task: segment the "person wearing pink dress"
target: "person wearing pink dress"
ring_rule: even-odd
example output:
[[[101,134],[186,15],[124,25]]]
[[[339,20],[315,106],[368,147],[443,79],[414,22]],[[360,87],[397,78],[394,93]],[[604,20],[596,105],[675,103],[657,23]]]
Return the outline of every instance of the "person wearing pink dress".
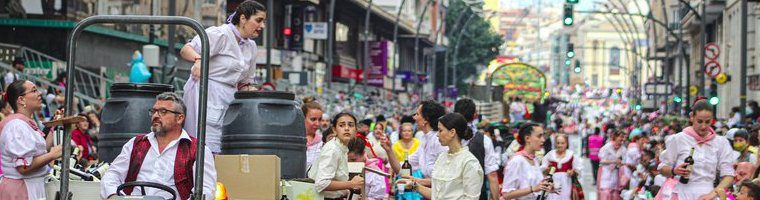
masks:
[[[11,106],[15,113],[0,121],[0,154],[3,173],[0,177],[0,200],[13,200],[28,199],[32,200],[47,199],[44,184],[44,178],[50,171],[48,164],[62,155],[62,146],[52,146],[52,140],[46,140],[36,123],[32,120],[33,114],[40,111],[42,107],[42,95],[31,81],[17,80],[9,85],[6,93],[3,97]]]

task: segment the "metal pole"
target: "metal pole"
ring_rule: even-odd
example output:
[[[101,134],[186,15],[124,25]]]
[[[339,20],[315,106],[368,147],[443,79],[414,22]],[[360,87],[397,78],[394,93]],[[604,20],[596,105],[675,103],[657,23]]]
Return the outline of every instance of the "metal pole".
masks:
[[[415,35],[414,50],[414,64],[413,68],[416,69],[412,71],[414,71],[414,75],[416,79],[418,89],[418,93],[419,93],[421,100],[422,98],[421,87],[422,87],[420,83],[419,76],[418,77],[417,73],[419,70],[419,39],[420,35],[419,34],[421,26],[421,23],[424,21],[423,18],[429,6],[434,0],[427,0],[426,4],[424,5],[423,10],[420,15],[418,19],[417,18],[418,22],[416,29]]]
[[[467,29],[469,25],[469,22],[476,16],[473,14],[468,17],[457,36],[456,43],[454,49],[452,53],[453,60],[452,65],[452,73],[453,79],[452,81],[455,88],[456,88],[457,84],[457,72],[458,58],[459,46],[461,43],[461,38],[464,33]]]
[[[368,76],[368,72],[370,69],[370,59],[371,59],[369,43],[370,38],[369,37],[369,31],[371,12],[373,1],[374,0],[369,0],[368,3],[367,9],[365,14],[364,39],[364,48],[363,50],[364,54],[363,61],[364,68],[363,72],[364,76],[362,83],[364,86],[366,91]]]
[[[329,6],[328,19],[328,38],[326,41],[327,45],[327,49],[325,53],[326,61],[326,75],[325,73],[326,79],[326,85],[328,89],[331,88],[332,76],[333,61],[334,57],[333,52],[334,54],[335,26],[334,20],[335,8],[335,0],[330,0]]]
[[[99,15],[97,16],[92,16],[80,21],[69,34],[67,59],[67,76],[68,80],[74,80],[74,75],[73,71],[75,66],[77,45],[76,40],[87,27],[95,24],[104,23],[112,23],[153,24],[166,24],[177,25],[179,24],[189,26],[198,34],[201,41],[201,74],[199,95],[198,128],[198,138],[197,143],[198,149],[205,149],[206,110],[207,102],[209,54],[209,42],[208,37],[202,25],[196,21],[190,18],[177,16],[137,16],[123,15],[119,16],[107,15]],[[69,171],[71,148],[71,134],[64,134],[63,145],[63,153],[61,173],[60,179],[61,183],[59,192],[61,200],[69,200]],[[66,85],[65,96],[65,108],[66,116],[71,116],[75,114],[73,101],[70,100],[74,98],[74,90],[76,82],[73,81]],[[202,180],[200,181],[195,181],[194,188],[203,188],[203,168],[205,151],[198,151],[196,154],[196,163],[195,180]],[[203,190],[197,190],[193,195],[193,199],[203,199]]]
[[[445,23],[444,15],[445,11],[441,9],[442,5],[438,3],[437,2],[438,9],[440,16],[440,23],[434,34],[434,38],[433,42],[434,44],[432,50],[432,63],[430,68],[428,68],[428,74],[432,74],[430,80],[433,86],[433,93],[435,93],[436,78],[437,72],[437,58],[438,40],[439,40],[438,36],[440,35],[441,31],[444,27]],[[445,90],[444,92],[444,98],[445,96]],[[444,69],[445,71],[445,67],[444,65]]]
[[[396,15],[394,26],[393,38],[394,48],[394,58],[393,56],[394,62],[392,80],[392,93],[395,93],[396,89],[396,81],[399,64],[400,58],[399,54],[400,49],[400,45],[398,42],[398,29],[400,18],[401,13],[405,4],[406,0],[402,0],[398,8],[398,11]]]
[[[704,48],[707,42],[707,38],[708,36],[706,32],[707,30],[706,25],[707,27],[706,8],[706,0],[702,0],[702,4],[701,11],[703,17],[700,21],[701,29],[700,35],[700,39],[701,45],[697,47],[699,48],[701,53],[700,56],[700,64],[699,69],[701,69],[699,75],[699,87],[700,95],[706,95],[705,86],[705,73],[703,73],[705,68],[705,52]]]
[[[741,87],[740,92],[740,112],[743,120],[745,115],[745,111],[747,95],[747,59],[748,43],[747,39],[748,19],[748,0],[741,0],[741,34],[740,38],[741,42],[740,59],[740,68],[741,66],[740,75],[740,83]]]
[[[267,28],[266,31],[266,51],[267,49],[266,56],[266,67],[265,82],[271,82],[272,80],[272,58],[272,50],[273,50],[272,46],[274,42],[274,28]],[[274,9],[273,0],[267,0],[267,23],[269,25],[274,25]]]

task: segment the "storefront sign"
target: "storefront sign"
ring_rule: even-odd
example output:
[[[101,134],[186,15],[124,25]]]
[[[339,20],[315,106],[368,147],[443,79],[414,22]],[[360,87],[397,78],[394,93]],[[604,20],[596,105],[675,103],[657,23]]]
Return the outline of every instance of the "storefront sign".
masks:
[[[388,65],[388,41],[383,40],[376,42],[372,42],[370,48],[370,64],[368,74],[367,84],[378,87],[384,87],[384,77],[387,73]]]
[[[303,27],[304,37],[304,38],[311,39],[316,39],[323,40],[327,39],[328,24],[325,22],[305,22]]]
[[[353,80],[357,82],[362,82],[363,70],[359,69],[350,68],[339,65],[335,65],[332,69],[332,74],[333,78]]]

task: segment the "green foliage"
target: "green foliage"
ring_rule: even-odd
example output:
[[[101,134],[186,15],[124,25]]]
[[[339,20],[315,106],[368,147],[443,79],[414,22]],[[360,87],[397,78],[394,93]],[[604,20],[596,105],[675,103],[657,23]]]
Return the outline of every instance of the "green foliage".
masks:
[[[476,66],[487,66],[500,52],[499,47],[505,42],[502,36],[492,30],[488,21],[482,17],[475,15],[464,28],[463,26],[472,12],[468,6],[462,1],[456,0],[451,2],[446,14],[446,34],[449,40],[449,46],[452,50],[448,52],[448,56],[453,56],[454,50],[458,43],[457,63],[450,63],[452,66],[457,68],[457,76],[456,84],[461,94],[466,92],[469,87],[470,83],[463,81],[469,79],[474,81],[479,73]],[[464,31],[460,39],[457,38],[462,30]],[[450,57],[451,61],[456,60],[452,57]]]

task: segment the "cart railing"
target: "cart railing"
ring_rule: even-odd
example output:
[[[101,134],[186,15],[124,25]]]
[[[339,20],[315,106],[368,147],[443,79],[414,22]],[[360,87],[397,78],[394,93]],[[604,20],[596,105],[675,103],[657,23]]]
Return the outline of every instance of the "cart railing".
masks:
[[[112,15],[102,15],[98,16],[92,16],[80,21],[69,34],[68,49],[67,77],[70,81],[74,79],[75,73],[69,73],[74,71],[76,62],[77,40],[81,34],[88,26],[107,23],[116,24],[156,24],[185,25],[190,27],[198,34],[201,41],[201,77],[200,82],[197,133],[197,146],[199,150],[196,154],[195,164],[196,164],[194,188],[196,189],[192,199],[203,199],[203,186],[205,143],[205,131],[208,83],[209,45],[208,37],[202,25],[198,22],[190,18],[178,16],[147,16],[125,15],[118,16]],[[62,200],[69,200],[69,167],[63,167],[61,171],[61,183],[60,196]],[[72,99],[74,95],[72,88],[79,83],[75,82],[70,82],[66,87],[66,115],[70,116],[74,114],[72,110],[74,105]],[[63,142],[63,153],[62,166],[69,166],[69,159],[71,152],[71,134],[65,134]]]

